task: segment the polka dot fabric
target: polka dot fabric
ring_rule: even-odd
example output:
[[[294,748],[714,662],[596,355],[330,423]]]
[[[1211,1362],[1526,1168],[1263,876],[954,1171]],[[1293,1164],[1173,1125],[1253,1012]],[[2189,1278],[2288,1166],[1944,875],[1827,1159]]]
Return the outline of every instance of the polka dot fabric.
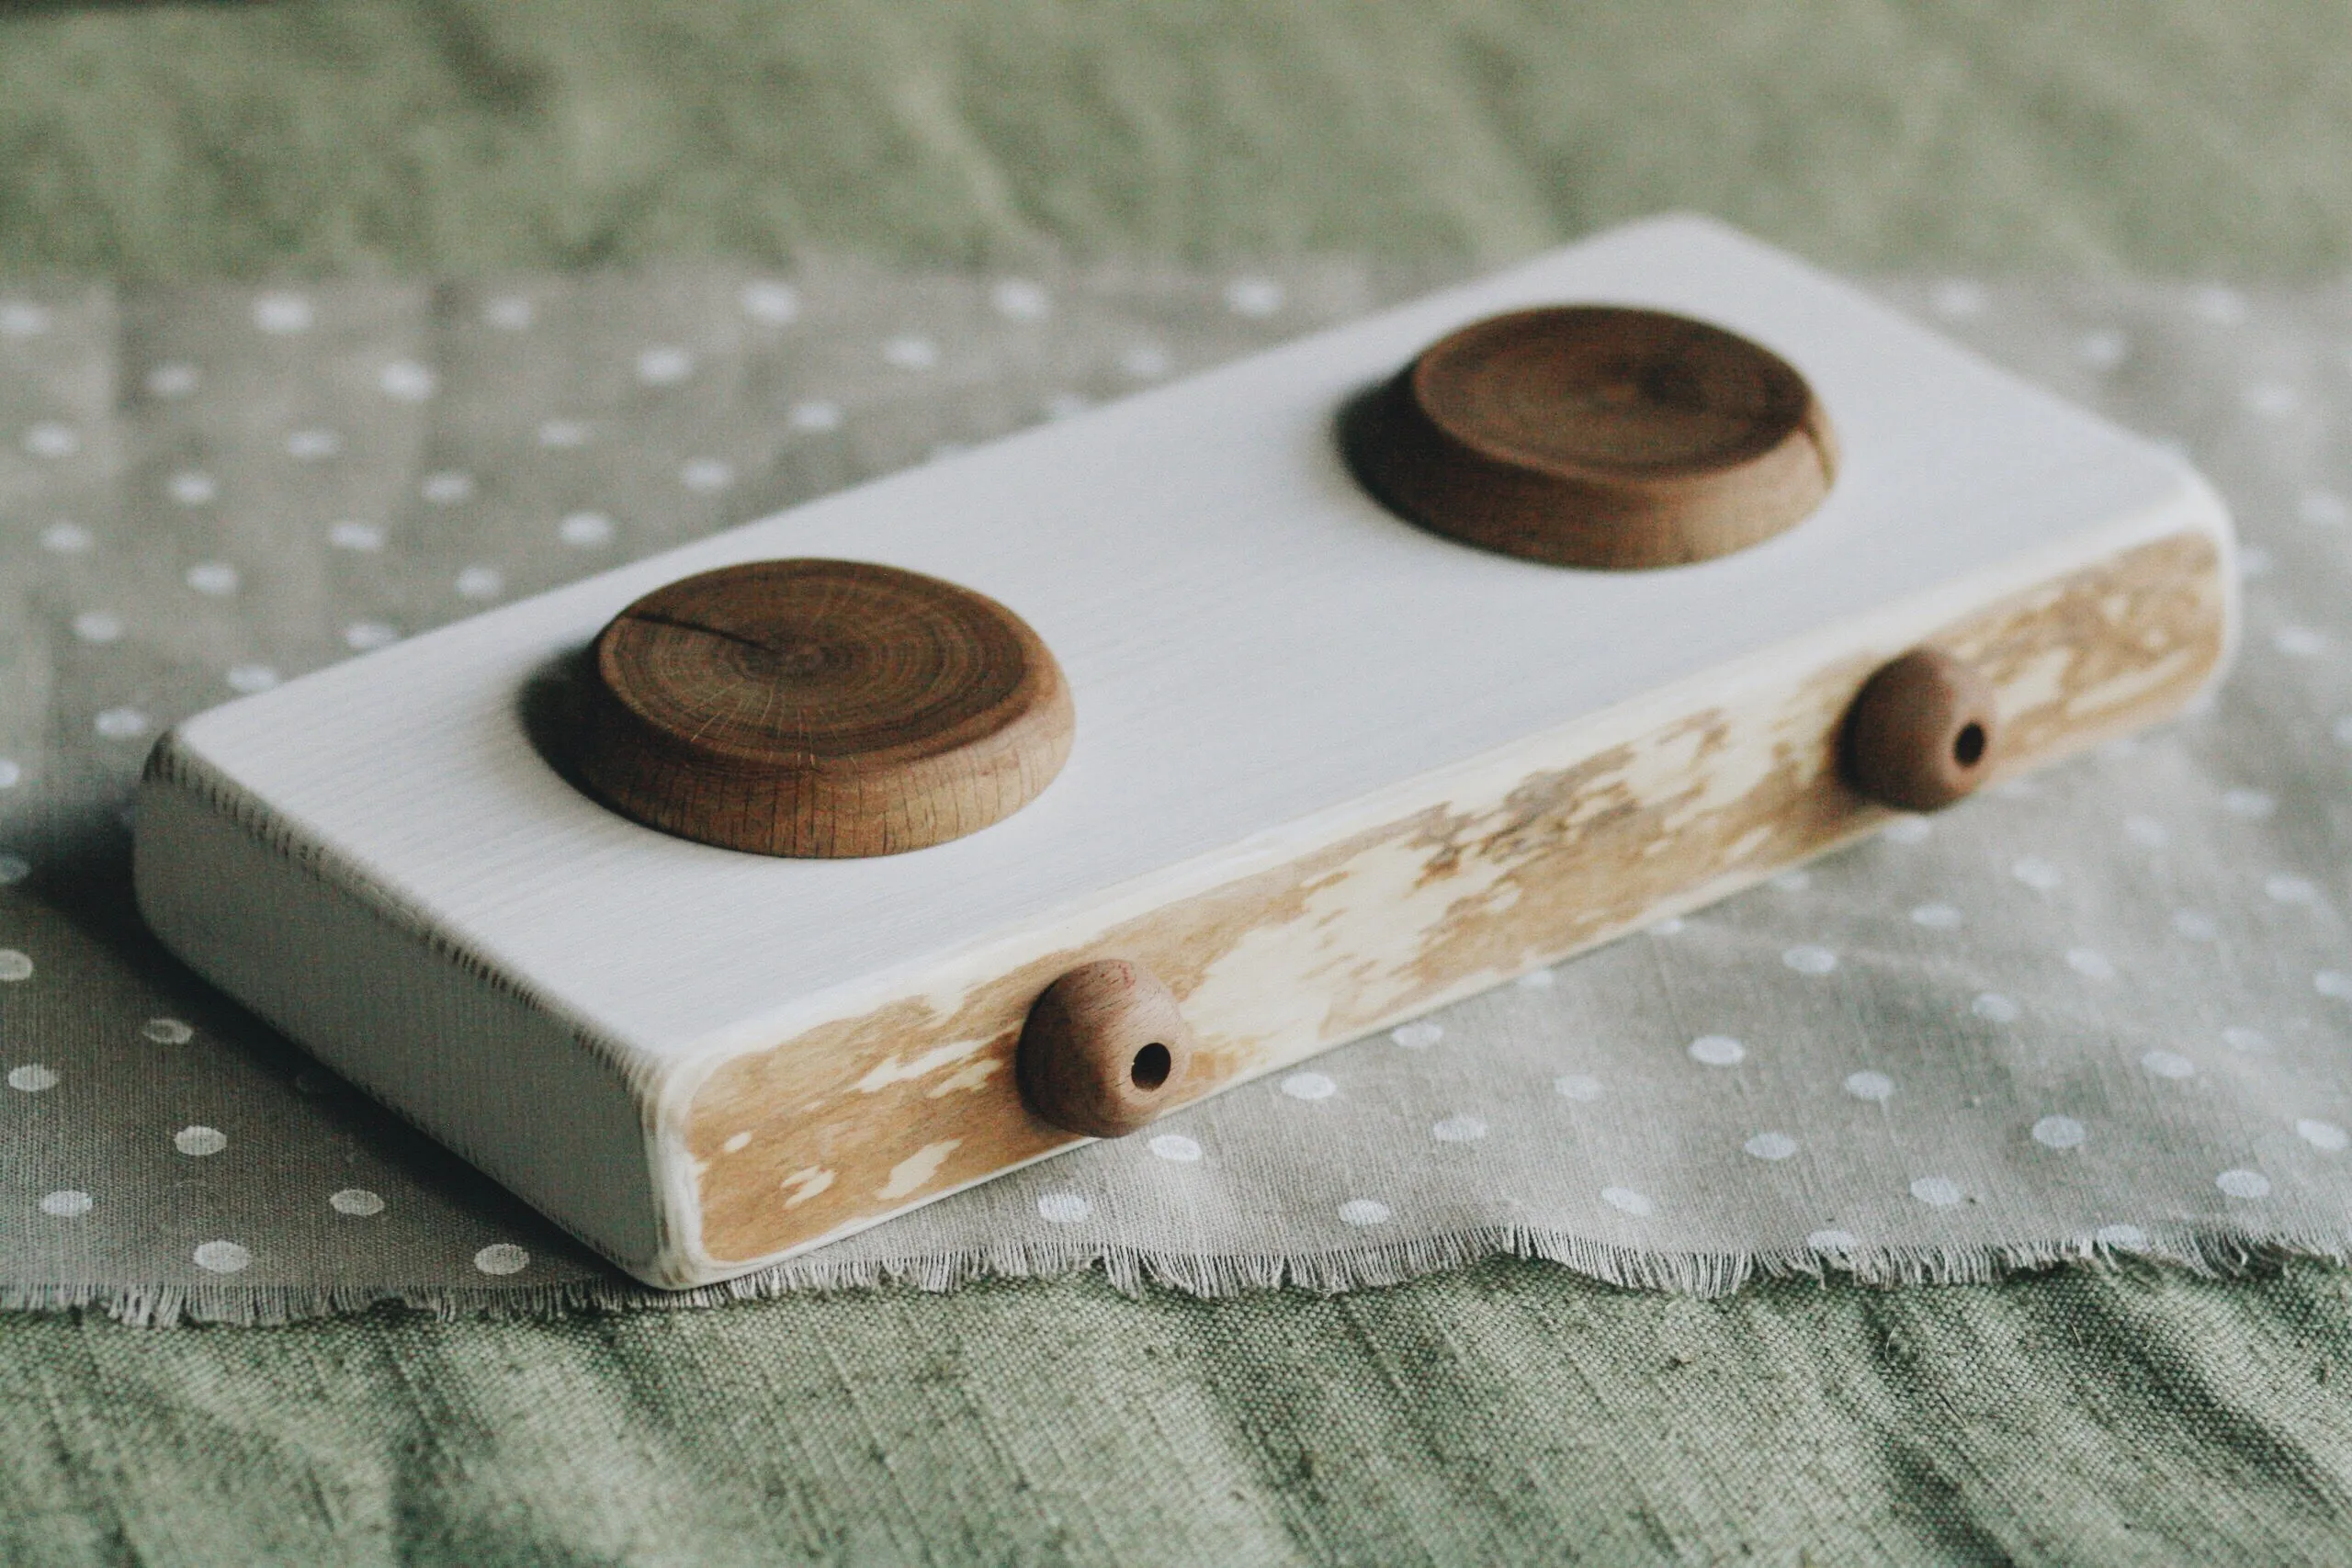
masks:
[[[931,1285],[1084,1264],[1207,1292],[1286,1280],[1341,1289],[1510,1249],[1630,1282],[1713,1292],[1763,1269],[1848,1269],[1874,1279],[1981,1276],[2018,1262],[2105,1254],[2225,1263],[2273,1246],[2342,1256],[2352,1237],[2352,294],[1939,280],[1888,285],[1893,300],[2037,379],[2190,453],[2230,497],[2244,525],[2248,637],[2221,698],[2174,727],[2014,784],[1566,964],[1243,1087],[1148,1130],[1012,1174],[748,1282],[754,1290],[899,1276]],[[1004,275],[902,274],[822,261],[785,277],[716,269],[476,285],[0,291],[0,1303],[266,1321],[390,1300],[513,1310],[649,1297],[162,957],[139,930],[127,892],[130,787],[153,737],[188,713],[832,489],[1111,400],[1442,281],[1337,264],[1215,272],[1113,266]]]

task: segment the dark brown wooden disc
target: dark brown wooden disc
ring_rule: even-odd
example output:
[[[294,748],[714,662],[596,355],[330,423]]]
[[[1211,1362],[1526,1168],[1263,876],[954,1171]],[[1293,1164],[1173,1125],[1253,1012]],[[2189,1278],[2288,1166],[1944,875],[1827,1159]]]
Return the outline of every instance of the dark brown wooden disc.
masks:
[[[1524,310],[1480,321],[1441,340],[1351,412],[1343,433],[1349,458],[1367,488],[1408,520],[1479,547],[1556,565],[1638,570],[1705,560],[1763,541],[1810,515],[1830,490],[1837,461],[1831,425],[1802,375],[1777,355],[1744,338],[1704,322],[1646,309],[1579,306]]]
[[[655,591],[628,607],[598,635],[579,773],[605,801],[634,820],[705,843],[775,855],[834,858],[895,853],[951,840],[1006,818],[1038,795],[1060,770],[1071,745],[1074,715],[1068,684],[1051,653],[1026,624],[997,602],[936,578],[883,566],[822,558],[753,562],[698,574]]]

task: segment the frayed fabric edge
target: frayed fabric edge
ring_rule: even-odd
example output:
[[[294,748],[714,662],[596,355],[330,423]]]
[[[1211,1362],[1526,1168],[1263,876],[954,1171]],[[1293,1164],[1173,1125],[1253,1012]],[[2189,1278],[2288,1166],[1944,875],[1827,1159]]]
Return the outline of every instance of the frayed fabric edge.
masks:
[[[454,1318],[527,1319],[594,1312],[687,1310],[797,1294],[899,1287],[936,1293],[987,1280],[1057,1277],[1099,1269],[1113,1287],[1132,1296],[1155,1287],[1206,1298],[1289,1288],[1327,1295],[1395,1285],[1504,1257],[1546,1261],[1611,1287],[1713,1298],[1727,1295],[1758,1280],[1843,1278],[1875,1287],[1981,1283],[2068,1265],[2111,1268],[2147,1263],[2217,1279],[2290,1258],[2352,1262],[2352,1237],[2291,1231],[2264,1234],[2186,1230],[2154,1232],[2130,1242],[2083,1236],[1986,1247],[1791,1247],[1753,1251],[1661,1251],[1525,1226],[1487,1226],[1387,1243],[1368,1243],[1312,1253],[1201,1256],[1136,1248],[1016,1243],[915,1258],[826,1258],[820,1253],[708,1286],[666,1292],[616,1276],[528,1285],[449,1287],[58,1283],[0,1285],[0,1312],[98,1313],[131,1326],[168,1327],[187,1324],[266,1327],[393,1308]]]

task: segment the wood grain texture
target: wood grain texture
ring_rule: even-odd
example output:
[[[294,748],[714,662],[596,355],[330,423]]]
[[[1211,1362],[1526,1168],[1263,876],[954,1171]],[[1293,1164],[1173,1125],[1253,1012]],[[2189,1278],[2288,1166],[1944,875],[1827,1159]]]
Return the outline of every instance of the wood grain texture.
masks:
[[[577,761],[582,776],[607,803],[637,821],[707,844],[774,855],[834,859],[897,853],[945,842],[997,822],[1034,799],[1060,771],[1072,743],[1074,718],[1069,685],[1052,654],[1026,624],[998,602],[928,575],[858,561],[797,559],[750,562],[696,574],[640,597],[609,623],[594,644],[594,679]]]
[[[1671,312],[1620,307],[1569,306],[1510,312],[1473,323],[1442,338],[1351,412],[1342,426],[1351,463],[1366,486],[1408,520],[1482,547],[1562,566],[1624,570],[1687,564],[1729,554],[1777,535],[1811,515],[1827,494],[1837,468],[1829,420],[1804,378],[1782,358],[1737,333]]]
[[[1134,1132],[1187,1100],[1196,1041],[1169,987],[1145,966],[1114,956],[1083,964],[1057,977],[1029,1009],[1017,1047],[1016,1076],[1023,1101],[1039,1119],[1066,1131],[1095,1137],[1116,1137]]]
[[[700,1084],[679,1130],[697,1174],[702,1252],[719,1271],[815,1243],[1069,1145],[1072,1136],[1026,1110],[1014,1085],[1014,1054],[1029,1005],[1056,976],[1091,957],[1117,953],[1147,964],[1169,985],[1200,1042],[1184,1099],[1194,1099],[1725,894],[1883,825],[1891,814],[1845,784],[1836,764],[1841,722],[1860,689],[1896,647],[1853,650],[1744,683],[1740,700],[1663,707],[1638,734],[1506,780],[1497,789],[1430,806],[1209,892],[1046,948],[951,995],[932,987],[727,1062]],[[2201,531],[2146,544],[1925,632],[1994,683],[2006,724],[2000,772],[2039,764],[2177,710],[2219,667],[2228,642],[2229,591],[2220,546]]]

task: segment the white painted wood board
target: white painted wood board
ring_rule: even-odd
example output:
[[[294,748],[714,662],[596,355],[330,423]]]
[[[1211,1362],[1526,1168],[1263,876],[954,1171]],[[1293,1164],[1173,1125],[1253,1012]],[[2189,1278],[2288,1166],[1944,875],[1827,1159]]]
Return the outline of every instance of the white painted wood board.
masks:
[[[161,741],[140,802],[137,862],[141,908],[187,961],[634,1273],[660,1284],[696,1283],[766,1261],[705,1246],[699,1195],[709,1167],[683,1127],[695,1094],[729,1063],[909,998],[949,1008],[979,974],[1298,857],[1453,795],[1538,737],[1627,734],[1628,717],[1904,639],[2068,570],[2183,533],[2209,537],[2226,584],[2230,525],[2212,492],[2177,457],[2008,378],[1837,281],[1710,222],[1675,218],[1631,226],[1485,280],[1117,405],[885,479],[438,631],[197,716]],[[902,856],[854,861],[779,861],[694,845],[631,824],[571,789],[534,750],[521,716],[523,688],[640,593],[695,570],[794,554],[870,559],[944,576],[1007,603],[1053,647],[1074,687],[1078,739],[1065,773],[1026,810],[967,840]],[[1715,321],[1779,352],[1811,379],[1840,434],[1845,468],[1821,513],[1777,540],[1707,564],[1634,575],[1573,572],[1475,551],[1394,519],[1354,484],[1331,439],[1338,407],[1448,330],[1503,309],[1561,301],[1647,304]],[[793,1251],[988,1174],[899,1191]],[[1241,1077],[1335,1039],[1308,1029],[1246,1061]]]

